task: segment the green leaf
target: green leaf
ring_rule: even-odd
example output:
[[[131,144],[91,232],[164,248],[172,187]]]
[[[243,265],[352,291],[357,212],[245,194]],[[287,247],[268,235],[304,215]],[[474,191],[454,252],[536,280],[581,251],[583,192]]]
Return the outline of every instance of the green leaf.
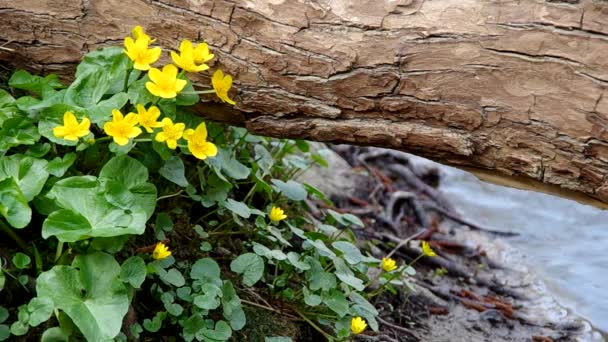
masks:
[[[349,242],[343,241],[337,241],[332,243],[332,246],[343,253],[344,259],[349,263],[354,265],[362,261],[363,256],[360,251],[356,246]]]
[[[334,258],[333,261],[336,268],[335,274],[340,280],[354,288],[359,291],[363,291],[365,287],[363,281],[359,278],[355,277],[354,273],[352,271],[341,258]]]
[[[0,306],[0,323],[4,323],[9,316],[9,313],[7,309],[3,307]]]
[[[154,101],[156,97],[150,93],[145,87],[145,83],[150,81],[147,74],[141,79],[134,82],[130,85],[127,93],[130,101],[131,105],[135,107],[138,103],[139,104],[145,105]]]
[[[34,327],[46,321],[50,318],[54,308],[53,300],[43,297],[35,297],[29,302],[27,309],[30,314],[29,319],[29,324]]]
[[[186,320],[183,324],[183,336],[186,341],[192,341],[201,328],[205,325],[205,323],[202,318],[198,314],[194,314]]]
[[[218,308],[220,305],[220,299],[218,298],[216,293],[209,292],[211,293],[206,293],[202,295],[195,296],[193,302],[193,304],[202,309],[208,310],[212,310]]]
[[[8,82],[9,86],[14,88],[32,91],[38,93],[42,93],[44,90],[63,87],[56,74],[51,74],[45,77],[42,77],[30,74],[29,72],[22,70],[17,70],[11,77]]]
[[[161,279],[162,280],[168,283],[177,287],[181,287],[181,286],[185,285],[185,280],[182,274],[179,270],[173,268],[171,269],[170,269],[166,272],[160,272],[159,275]]]
[[[2,291],[5,285],[6,279],[6,278],[3,271],[2,270],[0,266],[0,291]]]
[[[244,218],[249,218],[251,214],[251,210],[250,209],[245,203],[233,200],[234,199],[227,199],[223,204],[224,207],[234,213]]]
[[[31,261],[30,257],[23,253],[19,252],[18,252],[12,257],[12,261],[15,266],[19,269],[24,269],[30,266]]]
[[[91,106],[87,108],[88,116],[92,123],[99,125],[101,127],[106,122],[111,120],[112,112],[113,109],[119,109],[123,107],[128,101],[128,97],[127,93],[121,92],[114,95],[108,99],[100,101],[98,104]]]
[[[0,182],[0,214],[5,217],[8,223],[15,228],[23,228],[31,221],[32,212],[26,200],[19,187],[13,178],[6,178]]]
[[[290,337],[282,336],[276,336],[272,337],[265,337],[265,338],[264,342],[292,342],[292,340]]]
[[[254,150],[257,164],[262,172],[262,176],[269,174],[272,168],[274,161],[270,153],[264,146],[260,144],[254,145]]]
[[[72,166],[76,159],[76,154],[71,152],[64,155],[63,158],[59,157],[55,157],[53,160],[48,163],[46,168],[47,172],[54,176],[58,177],[62,177],[68,169]]]
[[[192,82],[187,79],[187,84],[181,92],[177,94],[176,101],[176,105],[181,106],[190,106],[199,103],[200,99],[198,94],[194,93],[195,89],[193,87]]]
[[[59,327],[54,327],[47,329],[43,334],[41,338],[41,342],[69,342],[69,340],[70,334],[61,328]]]
[[[145,319],[143,323],[143,327],[148,331],[153,333],[158,331],[162,327],[162,323],[165,318],[166,318],[167,314],[167,312],[162,311],[164,312],[157,312],[153,319],[152,320],[148,319]]]
[[[230,326],[225,321],[221,320],[216,322],[215,329],[203,329],[202,334],[206,338],[217,341],[225,341],[230,338],[232,334],[232,330]]]
[[[202,282],[206,283],[212,283],[221,286],[220,272],[220,268],[218,264],[213,259],[209,258],[198,259],[194,264],[191,269],[190,276],[192,279],[204,281]]]
[[[11,331],[10,333],[10,329],[7,325],[1,324],[0,325],[0,341],[2,341],[6,340],[10,337]]]
[[[291,180],[284,182],[280,180],[276,179],[271,179],[271,182],[275,185],[277,189],[290,199],[296,201],[304,200],[307,196],[307,192],[303,185],[295,181]]]
[[[306,271],[306,278],[309,283],[309,287],[311,291],[323,290],[328,291],[326,290],[334,289],[337,285],[337,281],[335,275],[331,273],[323,271],[323,268],[318,260],[312,257],[307,257],[306,260],[311,266],[310,270]]]
[[[0,180],[11,177],[16,181],[23,195],[28,202],[40,193],[49,175],[46,169],[47,167],[47,161],[42,159],[38,159],[20,154],[17,154],[6,157],[0,158]]]
[[[106,94],[114,82],[113,75],[106,70],[101,69],[93,72],[78,75],[72,84],[67,89],[65,96],[65,101],[67,104],[84,108],[93,107],[97,105],[105,94]]]
[[[182,187],[186,187],[189,183],[185,176],[185,169],[183,161],[178,156],[173,156],[164,162],[166,163],[159,169],[159,174],[165,178],[178,185]]]
[[[299,260],[301,259],[301,258],[299,254],[295,252],[290,252],[286,255],[290,263],[295,267],[300,270],[305,271],[310,269],[311,267],[307,262]]]
[[[140,234],[144,232],[147,219],[152,215],[156,204],[156,189],[152,184],[145,182],[148,176],[147,169],[139,162],[127,156],[121,156],[111,159],[102,169],[98,180],[92,176],[82,176],[63,179],[53,185],[47,196],[55,200],[57,204],[64,209],[53,212],[44,222],[42,231],[43,237],[56,236],[63,242],[72,242],[91,237],[109,237],[127,234]]]
[[[362,221],[356,216],[351,214],[342,214],[330,209],[326,210],[330,215],[332,217],[339,223],[345,226],[355,225],[360,227],[364,227],[364,225]]]
[[[142,283],[144,282],[147,274],[145,261],[141,257],[137,256],[132,256],[124,262],[121,266],[120,279],[124,282],[129,283],[132,287],[136,288],[140,288]]]
[[[303,286],[303,291],[304,301],[307,305],[312,306],[316,306],[320,304],[321,304],[322,300],[320,296],[313,293],[308,290],[308,288],[304,287]]]
[[[267,258],[270,260],[273,259],[279,260],[283,260],[287,259],[287,255],[285,255],[282,251],[277,249],[273,250],[271,250],[265,246],[255,242],[253,242],[253,249],[256,254]]]
[[[38,296],[50,298],[54,303],[55,308],[62,310],[68,315],[80,330],[88,341],[103,341],[114,338],[120,332],[123,318],[128,311],[129,301],[126,289],[119,278],[120,266],[111,255],[99,252],[91,254],[77,256],[71,266],[55,266],[50,270],[41,274],[38,278],[36,288]]]
[[[31,120],[21,117],[14,117],[16,118],[11,118],[4,121],[0,130],[0,152],[6,151],[12,147],[22,145],[33,145],[40,139],[40,135],[36,127]]]
[[[344,317],[349,311],[349,305],[343,292],[336,289],[333,289],[328,292],[322,295],[322,299],[325,304],[333,311],[341,317]]]
[[[263,259],[259,256],[253,253],[246,253],[241,255],[231,262],[230,267],[232,271],[243,275],[243,283],[247,286],[253,286],[256,282],[262,278],[264,270],[264,263]]]
[[[11,325],[10,330],[11,334],[18,336],[20,336],[24,335],[28,332],[29,328],[27,322],[16,321]]]
[[[306,250],[310,247],[308,246],[312,246],[318,251],[319,255],[331,258],[336,258],[336,254],[328,248],[322,240],[309,240],[311,239],[304,241],[303,245]]]

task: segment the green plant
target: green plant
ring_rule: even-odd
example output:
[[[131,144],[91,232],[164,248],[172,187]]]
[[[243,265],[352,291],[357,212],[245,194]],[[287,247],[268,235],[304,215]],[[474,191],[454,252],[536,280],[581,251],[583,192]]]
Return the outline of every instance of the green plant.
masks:
[[[276,140],[248,134],[244,129],[206,122],[187,109],[200,101],[199,94],[216,93],[223,102],[234,103],[227,95],[233,80],[218,70],[214,73],[211,90],[196,91],[184,71],[204,71],[213,56],[206,45],[183,42],[172,60],[182,69],[169,65],[160,70],[150,66],[160,57],[160,48],[148,48],[153,41],[138,26],[125,41],[126,52],[111,46],[87,54],[78,66],[73,83],[66,86],[54,75],[43,77],[17,70],[8,81],[13,94],[0,89],[0,230],[17,245],[2,245],[11,251],[10,262],[0,264],[0,291],[14,294],[8,308],[0,307],[0,340],[27,334],[43,326],[42,341],[71,341],[83,337],[89,341],[124,340],[157,333],[179,336],[188,341],[224,341],[246,326],[245,305],[274,310],[270,303],[283,303],[289,315],[307,322],[329,340],[343,340],[367,327],[357,318],[357,329],[351,328],[352,317],[363,317],[372,329],[377,331],[376,310],[369,300],[380,291],[366,292],[367,287],[391,288],[411,266],[392,266],[372,279],[367,276],[369,268],[378,269],[382,262],[361,252],[351,228],[364,226],[358,217],[329,210],[321,221],[307,215],[304,201],[309,195],[329,202],[320,191],[293,178],[314,163],[326,164],[320,155],[311,151],[305,141]],[[262,304],[241,298],[253,294],[265,298]],[[267,341],[290,340],[270,336]],[[28,301],[17,298],[24,292]]]

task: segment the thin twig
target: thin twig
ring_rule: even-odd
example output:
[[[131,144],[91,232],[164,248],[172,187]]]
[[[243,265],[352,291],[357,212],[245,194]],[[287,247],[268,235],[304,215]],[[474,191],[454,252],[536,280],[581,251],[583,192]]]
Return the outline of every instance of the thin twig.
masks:
[[[173,194],[166,195],[158,197],[156,201],[160,201],[160,200],[169,198],[179,196],[182,192],[183,194],[183,190],[179,190],[179,191]]]
[[[4,51],[14,52],[15,50],[13,49],[1,46],[0,45],[0,50],[6,50]]]
[[[396,252],[404,245],[410,241],[418,237],[423,234],[426,230],[422,230],[400,241],[396,247],[389,253],[388,253],[386,257],[389,258]]]
[[[420,338],[411,330],[406,328],[389,322],[379,317],[377,317],[377,320],[381,323],[392,328],[408,334],[418,339]]]
[[[245,304],[252,306],[253,306],[277,313],[294,320],[300,320],[300,319],[294,316],[283,311],[278,310],[268,306],[253,302],[247,300],[241,299],[240,301]]]
[[[438,206],[433,203],[425,201],[421,204],[429,209],[434,210],[448,218],[456,222],[469,227],[474,230],[482,231],[490,233],[501,236],[510,237],[519,235],[519,233],[508,231],[500,231],[482,227],[467,220],[453,213]]]

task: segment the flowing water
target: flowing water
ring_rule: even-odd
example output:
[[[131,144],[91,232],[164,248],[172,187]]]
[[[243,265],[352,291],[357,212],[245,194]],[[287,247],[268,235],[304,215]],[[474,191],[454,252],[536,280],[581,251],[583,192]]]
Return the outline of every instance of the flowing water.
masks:
[[[520,235],[506,240],[525,257],[525,262],[545,283],[552,296],[563,306],[588,320],[597,329],[605,333],[608,332],[608,210],[603,210],[546,194],[508,188],[479,181],[476,177],[463,171],[441,165],[443,175],[441,189],[463,216],[487,227],[518,232]]]

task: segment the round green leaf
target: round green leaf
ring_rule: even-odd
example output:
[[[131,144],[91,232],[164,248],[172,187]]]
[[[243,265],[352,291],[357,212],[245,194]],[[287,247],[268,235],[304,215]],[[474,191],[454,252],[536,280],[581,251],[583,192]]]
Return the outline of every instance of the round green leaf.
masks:
[[[256,282],[262,278],[264,270],[264,263],[263,259],[259,256],[253,253],[246,253],[241,255],[231,262],[230,267],[232,271],[243,275],[243,283],[247,286],[253,286]]]
[[[12,257],[12,261],[15,266],[19,269],[24,269],[28,267],[30,265],[31,261],[30,257],[23,253],[19,252]]]
[[[128,283],[135,288],[139,288],[144,281],[146,277],[146,266],[145,261],[141,257],[137,256],[133,256],[128,259],[121,265],[121,269],[120,276],[121,280]]]
[[[271,182],[275,185],[277,189],[290,199],[296,201],[304,200],[307,196],[307,192],[303,185],[295,181],[291,180],[284,182],[280,180],[276,179],[271,179]]]
[[[34,297],[28,305],[28,311],[30,314],[29,320],[29,324],[34,327],[46,321],[50,318],[54,308],[53,300],[43,297]]]

